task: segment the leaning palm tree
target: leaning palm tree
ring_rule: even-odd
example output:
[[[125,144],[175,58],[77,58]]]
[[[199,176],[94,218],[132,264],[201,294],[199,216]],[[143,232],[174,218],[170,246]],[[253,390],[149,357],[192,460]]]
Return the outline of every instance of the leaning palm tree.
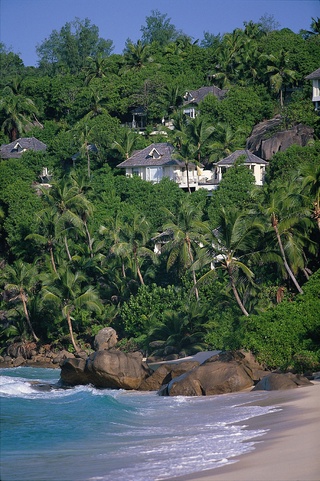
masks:
[[[206,231],[203,238],[203,248],[195,267],[202,267],[210,263],[210,270],[199,279],[198,284],[200,285],[209,279],[216,276],[216,270],[221,269],[227,273],[231,288],[238,305],[245,316],[250,316],[240,296],[237,285],[241,279],[239,274],[242,274],[249,282],[253,282],[254,274],[249,265],[249,260],[255,256],[259,255],[258,244],[259,237],[263,231],[263,225],[254,217],[246,212],[231,209],[227,211],[222,207],[219,213],[219,228],[213,229],[209,222],[204,224]]]
[[[4,287],[5,291],[9,294],[10,302],[17,301],[22,302],[24,315],[30,332],[34,340],[38,342],[39,340],[33,328],[28,309],[28,302],[34,293],[37,282],[37,276],[38,272],[35,264],[27,264],[20,260],[16,260],[11,266],[6,266],[4,273],[4,281],[5,279]]]
[[[83,308],[90,311],[101,312],[101,304],[96,290],[91,286],[87,285],[87,278],[80,271],[73,273],[69,267],[65,266],[59,269],[57,275],[43,276],[42,293],[43,302],[52,302],[60,307],[63,316],[67,321],[71,342],[76,352],[81,351],[75,340],[72,322],[72,313],[77,309]]]
[[[300,267],[304,265],[303,258],[303,248],[308,244],[311,251],[314,247],[308,236],[308,229],[312,227],[312,221],[310,218],[310,209],[305,205],[305,200],[299,191],[297,191],[296,186],[283,185],[269,191],[265,190],[263,200],[259,207],[261,212],[265,217],[266,221],[270,226],[276,238],[277,243],[287,275],[289,276],[299,293],[304,293],[292,269],[293,264]]]

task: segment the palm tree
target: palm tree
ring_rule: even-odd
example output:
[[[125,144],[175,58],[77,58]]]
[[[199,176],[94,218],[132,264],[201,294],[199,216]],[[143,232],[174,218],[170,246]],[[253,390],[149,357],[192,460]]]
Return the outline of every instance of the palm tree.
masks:
[[[165,208],[169,220],[162,227],[163,231],[171,233],[172,239],[165,245],[164,252],[169,251],[167,263],[167,270],[169,270],[175,265],[177,265],[177,270],[179,274],[184,274],[188,269],[192,269],[192,274],[196,299],[199,300],[199,296],[195,271],[192,267],[196,257],[201,241],[201,219],[202,213],[199,207],[192,204],[188,197],[187,200],[181,200],[180,203],[177,216]]]
[[[201,267],[210,263],[211,269],[199,279],[198,284],[200,285],[212,277],[216,277],[216,269],[221,269],[226,272],[236,301],[242,312],[246,316],[250,316],[240,297],[237,285],[240,282],[239,273],[243,274],[248,281],[253,282],[254,274],[248,265],[249,259],[258,254],[258,243],[259,237],[263,231],[263,227],[261,223],[246,212],[239,211],[230,209],[228,212],[222,207],[219,213],[219,228],[213,229],[209,222],[205,223],[206,232],[203,239],[204,245],[198,261],[196,267]]]
[[[183,140],[182,138],[178,141],[181,142],[178,146],[178,151],[172,155],[172,157],[183,162],[185,164],[187,180],[187,184],[188,192],[191,193],[190,183],[189,168],[189,164],[191,163],[195,163],[194,156],[195,158],[196,152],[196,147],[192,144],[190,140]]]
[[[100,226],[100,233],[106,236],[106,242],[109,247],[109,254],[121,260],[121,269],[123,278],[127,278],[126,269],[126,264],[130,267],[138,278],[141,285],[145,284],[141,269],[142,263],[145,258],[149,258],[153,263],[157,263],[157,255],[146,246],[151,237],[150,230],[150,225],[144,216],[136,212],[132,213],[117,215],[115,219],[109,219],[108,226]]]
[[[71,231],[76,231],[81,234],[84,230],[84,223],[81,217],[82,214],[90,210],[90,203],[76,185],[72,184],[69,179],[64,179],[57,183],[53,183],[50,190],[40,187],[44,200],[47,205],[46,209],[53,210],[55,211],[56,219],[56,233],[58,238],[62,236],[69,261],[72,261],[72,257],[70,253],[67,234]]]
[[[139,137],[136,132],[134,132],[130,129],[122,129],[121,133],[121,137],[123,137],[118,141],[114,141],[111,148],[115,149],[121,154],[122,160],[125,160],[129,158],[133,151],[136,147],[138,140],[139,142]]]
[[[90,89],[90,102],[87,111],[88,112],[84,115],[83,120],[87,121],[98,116],[103,114],[108,113],[108,111],[104,106],[107,99],[107,95],[102,95],[94,89]]]
[[[183,100],[183,95],[184,93],[182,88],[178,86],[165,85],[162,92],[161,97],[161,103],[163,104],[164,108],[169,115],[174,115],[182,104]]]
[[[125,61],[129,69],[138,70],[146,66],[144,64],[154,61],[150,55],[150,48],[148,44],[144,44],[139,39],[136,44],[135,44],[130,41],[127,42],[125,52]]]
[[[301,193],[297,191],[295,186],[283,185],[285,186],[276,186],[274,190],[266,191],[260,207],[261,212],[265,215],[276,237],[277,244],[279,248],[285,269],[299,293],[304,293],[296,278],[290,265],[289,259],[291,256],[291,265],[301,267],[304,263],[303,247],[309,242],[309,249],[313,250],[313,246],[307,235],[307,231],[312,226],[312,222],[309,216],[310,212],[305,205],[305,201]]]
[[[228,123],[218,122],[216,126],[212,136],[214,140],[208,146],[208,150],[210,154],[209,160],[215,162],[216,162],[229,155],[236,150],[244,148],[243,142],[243,138],[244,130],[241,128],[234,130],[232,128]]]
[[[271,87],[277,94],[280,93],[280,101],[281,109],[283,106],[283,93],[286,86],[293,83],[297,80],[296,72],[288,68],[289,58],[289,53],[283,49],[276,56],[272,54],[267,56],[267,60],[269,61],[269,65],[267,67],[267,72],[269,75],[270,83]]]
[[[119,213],[114,217],[108,219],[107,226],[100,226],[99,233],[105,236],[105,243],[108,247],[110,255],[115,257],[121,260],[121,267],[122,277],[126,279],[126,273],[125,262],[130,256],[131,249],[125,239],[124,232],[123,234],[124,226],[124,221],[121,215]]]
[[[52,302],[58,305],[62,312],[63,316],[67,321],[70,336],[72,344],[76,352],[81,351],[75,340],[74,335],[72,321],[72,312],[76,309],[84,308],[90,311],[101,312],[101,304],[97,293],[93,287],[86,285],[87,278],[79,271],[73,273],[68,266],[63,266],[58,270],[58,275],[44,276],[42,288],[42,297],[44,302]]]
[[[16,95],[10,88],[6,87],[3,91],[3,95],[0,101],[0,111],[3,111],[5,118],[4,122],[2,124],[2,129],[9,137],[11,142],[20,137],[25,130],[26,126],[31,123],[31,115],[37,113],[37,108],[32,100],[21,95]]]
[[[123,246],[124,252],[130,252],[133,267],[135,272],[138,276],[141,285],[145,285],[141,270],[141,263],[143,259],[147,258],[151,259],[155,264],[157,260],[157,256],[153,251],[146,246],[151,237],[150,232],[150,226],[146,218],[142,215],[136,212],[131,216],[123,226],[122,232],[123,238]]]
[[[57,219],[56,210],[47,208],[37,213],[35,221],[36,221],[36,225],[40,230],[36,233],[29,234],[26,238],[26,240],[33,240],[37,243],[46,247],[49,252],[50,257],[50,261],[54,272],[57,273],[54,251],[55,247],[57,243],[57,236],[56,227]]]
[[[320,229],[320,165],[312,165],[308,164],[302,168],[302,189],[306,192],[312,197],[313,201],[313,216],[317,223],[319,231]]]
[[[197,159],[200,164],[201,158],[203,148],[207,145],[210,139],[215,131],[215,127],[207,125],[203,119],[198,116],[194,119],[189,122],[187,126],[188,137],[195,146],[196,148]]]
[[[84,70],[86,74],[85,81],[85,85],[89,85],[93,79],[100,79],[106,77],[106,73],[108,66],[108,58],[104,56],[100,53],[95,57],[90,57],[92,56],[87,57],[87,64]]]
[[[156,346],[156,350],[150,355],[165,356],[172,353],[179,354],[190,355],[203,350],[207,349],[207,345],[203,342],[204,334],[202,324],[205,317],[205,308],[198,303],[191,303],[182,311],[177,311],[167,310],[163,312],[163,320],[149,330],[148,337],[150,347]]]
[[[4,273],[4,281],[5,279],[4,289],[10,294],[10,302],[18,300],[22,302],[24,314],[28,326],[34,340],[38,342],[39,340],[32,326],[27,305],[29,300],[34,293],[38,278],[37,277],[38,272],[35,264],[27,264],[20,260],[16,260],[11,266],[6,266]]]
[[[81,147],[80,151],[82,156],[84,157],[85,156],[87,160],[87,171],[88,179],[90,179],[91,175],[91,165],[90,152],[91,146],[90,142],[92,134],[92,130],[88,128],[90,127],[86,124],[80,134],[80,139]]]

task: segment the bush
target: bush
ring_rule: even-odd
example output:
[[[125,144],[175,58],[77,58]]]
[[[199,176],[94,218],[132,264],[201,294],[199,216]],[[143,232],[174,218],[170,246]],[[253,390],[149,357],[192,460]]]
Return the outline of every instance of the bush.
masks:
[[[242,321],[240,329],[242,338],[242,347],[251,350],[258,358],[262,362],[272,369],[279,368],[284,370],[293,368],[299,372],[315,369],[320,363],[320,352],[319,348],[320,336],[320,270],[311,276],[309,280],[304,286],[304,293],[297,296],[293,302],[284,301],[274,308],[259,315],[254,315]]]

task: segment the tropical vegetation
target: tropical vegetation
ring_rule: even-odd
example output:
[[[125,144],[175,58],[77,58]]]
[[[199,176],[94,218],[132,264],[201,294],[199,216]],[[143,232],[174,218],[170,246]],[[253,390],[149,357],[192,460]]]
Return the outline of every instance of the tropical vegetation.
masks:
[[[59,31],[55,30],[37,47],[38,67],[25,66],[17,53],[0,43],[0,140],[3,145],[22,137],[35,137],[47,145],[46,152],[26,152],[20,157],[0,161],[0,267],[1,271],[0,338],[2,353],[12,341],[31,341],[77,352],[91,348],[95,334],[106,325],[116,329],[122,350],[140,349],[145,355],[182,356],[204,349],[250,349],[270,367],[302,371],[320,368],[320,237],[319,118],[311,102],[311,84],[304,78],[319,67],[320,50],[319,19],[312,19],[310,31],[279,30],[273,18],[265,15],[258,24],[251,21],[223,36],[205,32],[202,41],[177,30],[168,17],[156,10],[147,18],[139,41],[128,40],[122,55],[113,53],[112,40],[100,38],[98,28],[87,19],[68,23]],[[279,114],[283,120],[279,130],[301,123],[313,128],[314,138],[306,147],[292,146],[270,158],[264,187],[255,187],[253,175],[240,161],[225,173],[219,188],[208,197],[207,190],[185,191],[167,178],[156,184],[125,176],[116,166],[135,151],[156,142],[172,142],[180,160],[211,168],[211,164],[244,147],[255,124]],[[222,101],[209,94],[203,101],[194,120],[181,113],[184,92],[213,84],[228,91]],[[143,113],[143,127],[132,123],[132,111],[140,108]],[[43,166],[51,173],[50,186],[39,181]]]

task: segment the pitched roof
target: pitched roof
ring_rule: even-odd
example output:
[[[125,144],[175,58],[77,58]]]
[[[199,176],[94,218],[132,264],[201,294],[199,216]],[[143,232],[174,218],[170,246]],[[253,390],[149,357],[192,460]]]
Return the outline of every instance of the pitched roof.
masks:
[[[117,165],[117,167],[124,168],[136,167],[141,166],[153,166],[176,165],[182,165],[182,163],[177,160],[171,158],[174,151],[173,145],[169,143],[154,143],[141,150],[137,151],[128,159]]]
[[[3,159],[15,158],[19,158],[22,154],[24,152],[28,150],[41,151],[45,151],[47,147],[44,143],[33,137],[27,138],[20,138],[8,144],[1,145],[0,150],[0,157]]]
[[[185,105],[187,104],[194,103],[199,104],[207,95],[212,94],[219,99],[221,99],[226,95],[227,91],[228,90],[223,90],[215,86],[204,86],[196,90],[192,90],[187,92],[185,96],[186,100]]]
[[[244,163],[245,164],[261,164],[266,165],[269,163],[254,154],[248,150],[237,150],[225,158],[219,161],[216,165],[220,166],[227,165],[233,165],[240,156],[245,155],[246,157]]]
[[[319,68],[313,72],[307,76],[306,75],[305,79],[310,80],[316,79],[320,79],[320,68]]]

